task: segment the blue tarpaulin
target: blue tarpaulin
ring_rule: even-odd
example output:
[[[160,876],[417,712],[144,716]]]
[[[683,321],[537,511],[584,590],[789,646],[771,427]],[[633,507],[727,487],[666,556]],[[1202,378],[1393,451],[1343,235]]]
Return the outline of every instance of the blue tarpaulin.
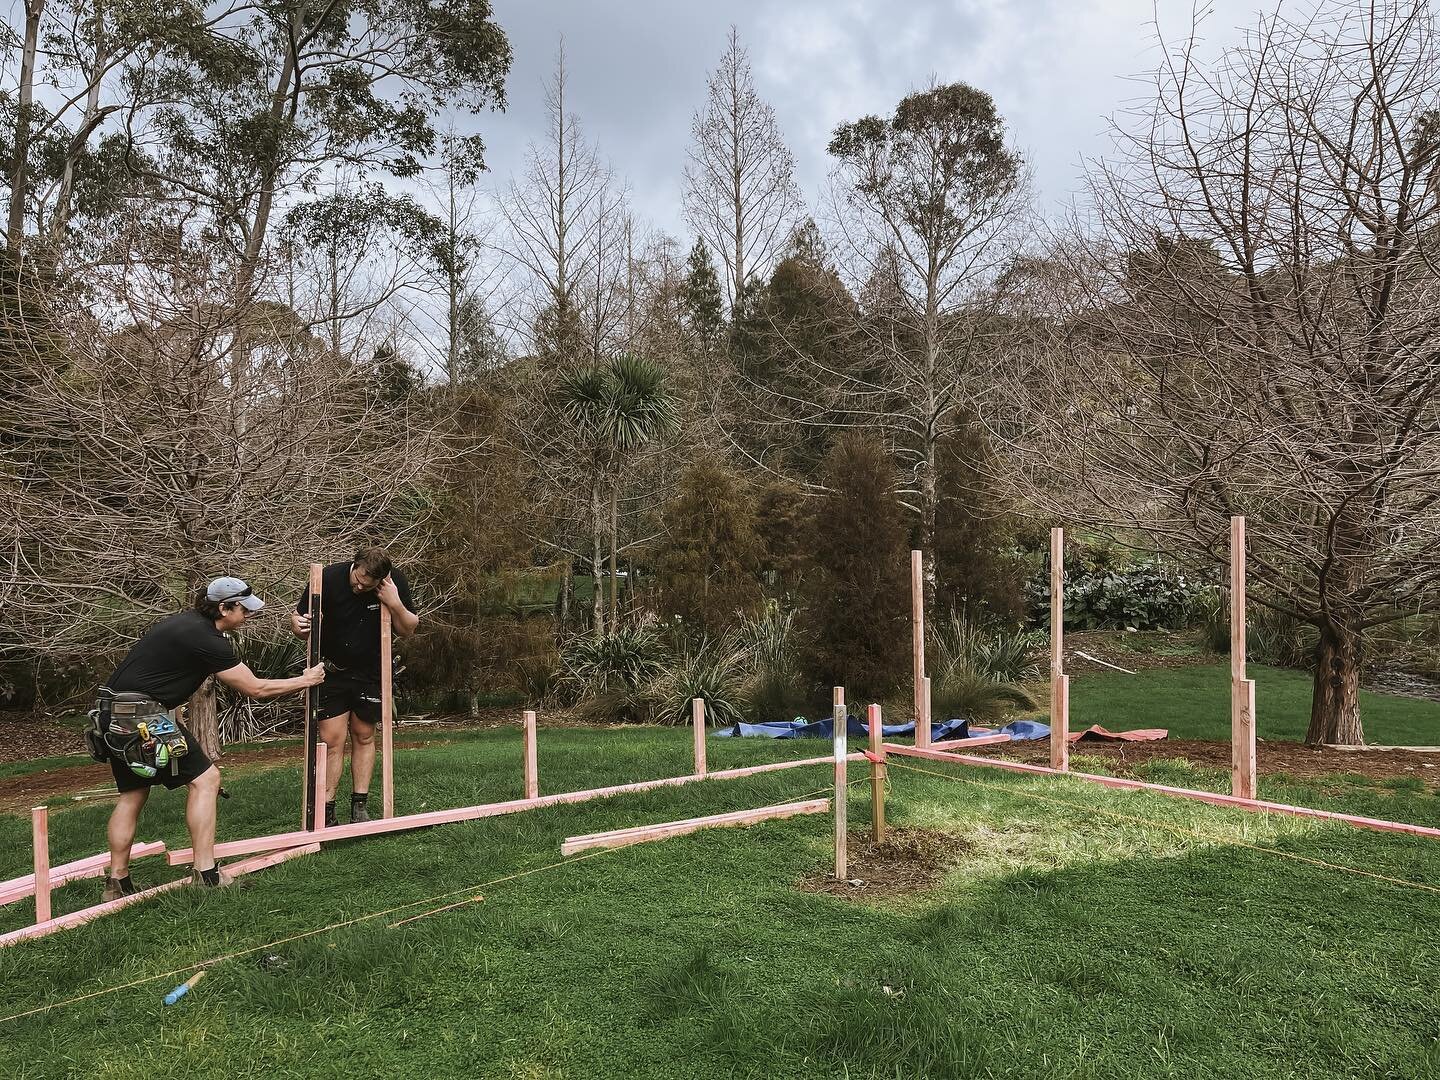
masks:
[[[801,717],[790,721],[778,721],[753,724],[739,723],[714,731],[712,737],[762,737],[774,739],[814,738],[833,739],[833,719],[807,721]],[[1016,742],[1049,738],[1049,728],[1047,724],[1026,720],[1018,720],[995,730],[1010,735]],[[942,723],[931,722],[931,742],[962,740],[970,736],[968,720],[953,719]],[[914,736],[915,723],[881,726],[882,737]],[[867,725],[859,718],[850,714],[847,718],[847,735],[863,738],[868,736]]]

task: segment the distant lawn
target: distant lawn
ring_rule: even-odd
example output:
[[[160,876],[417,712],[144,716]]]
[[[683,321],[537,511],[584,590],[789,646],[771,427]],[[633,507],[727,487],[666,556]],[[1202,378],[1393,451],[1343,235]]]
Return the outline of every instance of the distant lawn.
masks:
[[[1174,738],[1229,739],[1229,664],[1146,670],[1132,676],[1116,672],[1071,675],[1071,729],[1078,730],[1096,723],[1113,730],[1147,727],[1167,727]],[[1263,739],[1302,741],[1308,726],[1312,691],[1312,678],[1306,673],[1251,665],[1247,672],[1255,679],[1259,737]],[[1361,691],[1361,716],[1368,742],[1389,745],[1440,745],[1440,703]]]

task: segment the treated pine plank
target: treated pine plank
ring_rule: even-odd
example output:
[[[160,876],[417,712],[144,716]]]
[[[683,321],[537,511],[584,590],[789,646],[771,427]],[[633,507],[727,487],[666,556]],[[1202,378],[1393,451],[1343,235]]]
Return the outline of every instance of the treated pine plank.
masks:
[[[888,753],[931,760],[972,765],[1042,776],[1068,777],[1091,782],[1113,789],[1145,791],[1194,800],[1214,806],[1280,814],[1341,823],[1377,831],[1402,833],[1440,840],[1440,829],[1410,824],[1234,796],[1101,775],[1051,769],[1047,767],[1003,760],[924,750],[887,742],[885,748]]]
[[[581,802],[621,794],[687,784],[703,780],[727,780],[778,770],[832,763],[833,757],[826,756],[709,772],[706,777],[693,775],[638,782],[594,789],[410,815],[365,823],[349,823],[325,830],[322,838],[309,831],[284,833],[216,844],[216,858],[226,858],[300,846],[318,839],[329,841],[401,832],[437,825],[483,819],[557,805]],[[180,865],[192,861],[193,851],[187,848],[170,852],[167,858],[170,865]],[[863,760],[863,754],[849,755],[851,760]]]
[[[387,819],[394,816],[393,758],[394,754],[393,723],[393,645],[392,618],[390,610],[382,604],[380,615],[380,686],[381,708],[381,744],[382,817]]]
[[[111,856],[105,852],[50,868],[50,883],[52,890],[72,881],[101,876],[107,872]],[[0,882],[0,906],[31,896],[35,890],[35,877],[32,873]],[[165,852],[165,843],[156,841],[132,844],[131,860]]]
[[[524,790],[526,799],[534,799],[539,797],[537,727],[537,712],[528,710],[523,713],[524,771]]]
[[[48,921],[52,918],[48,822],[48,808],[44,806],[32,807],[33,875],[34,879],[35,919],[37,925]]]
[[[618,848],[655,840],[661,840],[690,834],[708,828],[746,826],[760,822],[810,814],[828,813],[831,803],[827,798],[803,801],[622,829],[567,838],[562,845],[562,855],[567,856],[582,851],[597,848]]]

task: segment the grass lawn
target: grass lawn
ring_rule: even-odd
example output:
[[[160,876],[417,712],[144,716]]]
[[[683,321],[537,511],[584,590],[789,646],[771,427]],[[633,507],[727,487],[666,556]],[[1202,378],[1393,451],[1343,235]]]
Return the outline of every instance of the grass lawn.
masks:
[[[1440,843],[1231,811],[1064,781],[934,765],[955,780],[894,764],[890,822],[949,831],[966,843],[961,859],[934,890],[872,904],[803,892],[795,883],[829,865],[830,821],[819,816],[696,835],[555,864],[565,835],[796,799],[826,785],[826,767],[707,783],[329,847],[214,894],[183,890],[70,933],[0,951],[0,1017],[445,893],[454,896],[219,963],[180,1006],[161,1006],[177,975],[0,1026],[0,1075],[7,1077],[800,1077],[1440,1077],[1440,946],[1433,935],[1440,895],[1253,850],[1249,844],[1423,883],[1440,884]],[[517,797],[521,781],[518,732],[489,731],[403,754],[397,769],[400,812]],[[542,731],[541,786],[551,792],[682,773],[690,762],[686,731],[631,729]],[[1262,796],[1440,825],[1440,798],[1417,782],[1378,786],[1338,779],[1300,787],[1268,778]],[[295,773],[275,768],[230,774],[234,799],[222,805],[222,839],[291,827],[297,814]],[[107,807],[57,807],[52,818],[56,862],[99,850]],[[824,746],[714,740],[712,768],[825,752]],[[161,791],[147,810],[140,837],[183,843],[182,798]],[[29,870],[28,821],[0,817],[0,878]],[[1224,776],[1157,762],[1153,779],[1223,787]],[[392,921],[474,893],[485,900],[391,930]],[[94,902],[94,881],[59,891],[58,911]],[[28,904],[0,909],[0,930],[23,924]],[[852,797],[852,831],[863,832],[869,799]],[[151,884],[163,875],[152,859],[136,869]]]
[[[1229,664],[1144,670],[1133,676],[1111,671],[1071,675],[1071,729],[1077,730],[1097,723],[1112,730],[1165,726],[1175,738],[1230,739]],[[1247,672],[1255,681],[1259,739],[1302,741],[1308,726],[1313,682],[1308,673],[1251,665]],[[1361,691],[1361,715],[1368,742],[1383,745],[1440,745],[1440,703]]]

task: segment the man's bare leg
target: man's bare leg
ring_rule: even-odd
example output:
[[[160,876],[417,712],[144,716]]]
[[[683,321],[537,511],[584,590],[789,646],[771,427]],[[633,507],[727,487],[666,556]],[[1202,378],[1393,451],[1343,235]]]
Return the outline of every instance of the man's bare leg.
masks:
[[[139,816],[148,798],[149,786],[121,793],[109,819],[107,837],[110,854],[110,865],[109,876],[121,880],[129,875],[130,855],[137,829]]]
[[[343,767],[344,747],[352,714],[346,713],[322,720],[319,726],[320,736],[325,745],[327,754],[326,769],[327,789],[324,802],[334,802]],[[354,750],[351,755],[358,755],[358,750]],[[352,760],[352,772],[355,765]]]
[[[350,727],[352,742],[352,794],[357,795],[367,794],[372,779],[377,754],[375,741],[376,725],[369,723],[352,713]]]
[[[193,866],[198,871],[210,870],[215,864],[214,851],[218,795],[221,784],[219,769],[212,766],[188,784],[186,819],[193,847]]]

